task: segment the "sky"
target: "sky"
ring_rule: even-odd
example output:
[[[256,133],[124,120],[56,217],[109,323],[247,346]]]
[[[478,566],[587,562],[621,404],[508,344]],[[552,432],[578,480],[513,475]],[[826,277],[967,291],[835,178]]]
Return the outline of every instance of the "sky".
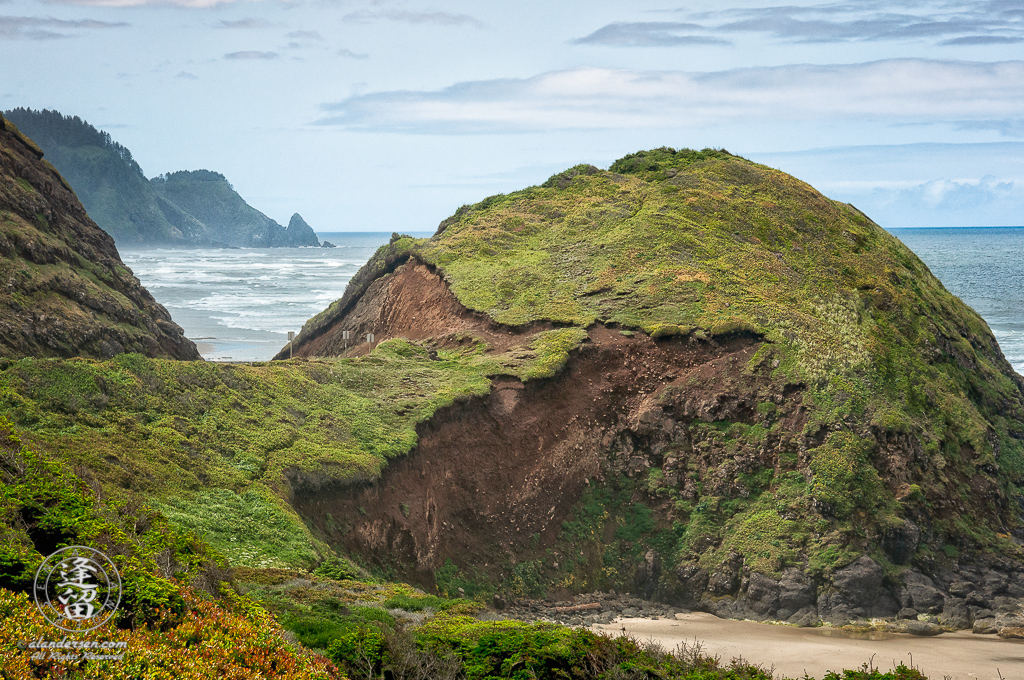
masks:
[[[907,0],[773,3],[768,0],[692,1],[519,0],[486,3],[442,0],[0,0],[0,108],[47,108],[82,117],[130,149],[148,176],[199,167],[222,172],[249,203],[283,224],[297,211],[318,231],[429,231],[461,205],[544,182],[550,175],[582,162],[604,168],[628,153],[654,147],[720,148],[796,175],[834,199],[853,203],[884,227],[1024,226],[1024,5],[1019,1]]]

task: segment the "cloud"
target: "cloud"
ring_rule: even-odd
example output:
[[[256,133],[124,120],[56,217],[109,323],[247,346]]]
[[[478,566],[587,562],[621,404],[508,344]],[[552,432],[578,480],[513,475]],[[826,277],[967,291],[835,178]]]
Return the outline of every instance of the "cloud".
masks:
[[[939,178],[900,188],[879,187],[855,197],[857,206],[884,224],[903,226],[983,226],[1017,224],[1024,205],[1024,182],[987,176],[979,179],[963,180]]]
[[[453,14],[439,11],[431,12],[414,12],[390,10],[386,11],[375,11],[362,10],[350,13],[344,17],[345,20],[360,23],[367,23],[381,19],[418,25],[427,24],[442,26],[471,26],[477,28],[485,28],[485,24],[474,17],[464,14]]]
[[[835,2],[804,6],[789,5],[767,6],[696,13],[684,8],[675,12],[696,25],[687,30],[724,35],[759,33],[790,43],[823,43],[865,41],[898,41],[947,38],[938,44],[949,46],[1010,43],[1024,37],[1024,13],[1016,2],[1009,0],[996,0],[985,2],[905,0],[901,2]],[[623,24],[611,24],[591,35],[595,35]]]
[[[149,6],[170,6],[194,9],[204,9],[231,3],[236,0],[41,0],[48,4],[56,4],[119,8]]]
[[[335,53],[339,56],[347,58],[356,59],[366,59],[370,56],[365,53],[356,53],[349,49],[345,48],[341,48]]]
[[[889,124],[1024,119],[1024,61],[989,63],[899,59],[856,64],[761,67],[712,72],[648,71],[587,67],[545,73],[529,78],[464,82],[436,91],[396,91],[359,94],[322,107],[327,114],[319,123],[352,129],[435,134],[456,134],[569,129],[664,128],[704,127],[728,122],[767,121],[873,120]]]
[[[131,25],[125,22],[107,22],[88,19],[80,20],[65,20],[48,17],[30,17],[0,16],[0,40],[7,39],[49,40],[76,37],[76,33],[68,33],[67,30],[84,29],[92,30],[127,27]]]
[[[192,80],[197,80],[198,78],[194,73],[182,71],[177,74],[176,78]]]
[[[279,54],[275,52],[261,51],[238,51],[223,55],[225,59],[234,60],[270,60],[279,58]]]
[[[1016,138],[1020,138],[1024,139],[1024,119],[1008,119],[1006,120],[991,120],[961,121],[958,125],[958,129],[963,130],[987,130],[996,131],[1006,137]]]
[[[245,18],[237,20],[220,20],[214,27],[220,29],[259,29],[271,27],[272,23],[260,18]]]
[[[939,45],[949,46],[972,45],[1014,44],[1024,42],[1024,37],[998,36],[991,35],[987,36],[967,36],[941,41]]]
[[[683,31],[706,30],[701,25],[689,23],[669,22],[617,22],[605,26],[584,37],[571,41],[576,44],[594,44],[618,47],[676,46],[685,45],[732,45],[730,41],[703,35],[679,34]]]
[[[286,33],[286,37],[294,39],[301,39],[324,40],[320,33],[314,30],[299,30]]]

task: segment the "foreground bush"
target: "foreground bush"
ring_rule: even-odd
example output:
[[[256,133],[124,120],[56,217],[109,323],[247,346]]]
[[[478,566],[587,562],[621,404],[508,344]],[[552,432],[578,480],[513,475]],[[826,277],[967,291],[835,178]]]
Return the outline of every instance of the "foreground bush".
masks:
[[[726,664],[704,653],[700,645],[683,645],[670,652],[655,644],[643,644],[629,636],[610,637],[583,629],[573,629],[553,624],[506,621],[483,622],[466,616],[438,616],[416,629],[369,624],[348,629],[329,646],[328,655],[346,669],[351,678],[401,680],[489,680],[498,678],[516,680],[775,680],[774,671],[738,659]],[[824,680],[928,680],[918,671],[901,665],[892,671],[886,672],[868,668],[827,674]]]
[[[45,622],[27,595],[0,589],[0,676],[5,680],[25,680],[43,678],[115,680],[211,680],[274,678],[305,680],[324,680],[342,677],[330,661],[285,641],[280,627],[262,609],[236,597],[220,603],[204,600],[189,589],[181,591],[188,611],[179,622],[165,630],[143,626],[133,630],[104,626],[86,635],[66,636]],[[122,659],[67,662],[31,660],[32,650],[21,650],[18,645],[39,639],[59,641],[65,637],[72,639],[125,642]]]

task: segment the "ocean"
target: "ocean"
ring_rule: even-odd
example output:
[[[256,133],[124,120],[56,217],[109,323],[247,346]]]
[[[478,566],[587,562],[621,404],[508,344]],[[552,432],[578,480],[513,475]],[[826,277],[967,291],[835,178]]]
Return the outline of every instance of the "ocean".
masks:
[[[122,259],[197,345],[205,359],[215,361],[266,361],[287,344],[287,331],[299,331],[303,323],[342,295],[349,279],[390,236],[390,232],[318,233],[319,238],[336,244],[338,248],[216,249],[183,249],[153,248],[120,250]],[[1024,227],[1006,228],[974,228],[892,229],[888,230],[913,250],[952,293],[960,297],[986,319],[1006,356],[1017,372],[1024,374]],[[413,232],[413,236],[429,236],[432,232]]]
[[[1024,374],[1024,227],[993,227],[989,228],[894,228],[888,230],[918,255],[947,289],[979,313],[989,325],[1008,361],[1018,373]]]
[[[391,232],[318,233],[319,238],[335,244],[337,248],[197,248],[193,249],[151,248],[118,249],[122,259],[158,301],[167,308],[173,319],[197,345],[204,359],[214,361],[267,361],[287,344],[287,331],[298,332],[305,321],[342,296],[348,281],[379,247],[390,240]],[[410,232],[415,237],[431,236],[432,232]]]

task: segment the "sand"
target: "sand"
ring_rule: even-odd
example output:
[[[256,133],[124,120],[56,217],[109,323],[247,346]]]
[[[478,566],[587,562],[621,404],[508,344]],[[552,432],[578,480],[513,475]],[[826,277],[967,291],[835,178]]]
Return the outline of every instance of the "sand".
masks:
[[[1024,641],[1003,640],[994,635],[975,635],[966,630],[932,637],[918,637],[905,634],[872,634],[876,639],[855,639],[828,628],[802,628],[723,619],[704,613],[677,614],[676,619],[617,619],[615,623],[593,625],[592,630],[613,634],[625,631],[641,641],[654,640],[671,650],[684,641],[692,645],[695,640],[702,642],[704,651],[727,662],[736,657],[767,667],[774,665],[776,678],[803,678],[804,673],[819,679],[829,670],[856,669],[873,660],[873,666],[887,672],[900,663],[917,668],[931,680],[1016,680],[1024,680]]]

